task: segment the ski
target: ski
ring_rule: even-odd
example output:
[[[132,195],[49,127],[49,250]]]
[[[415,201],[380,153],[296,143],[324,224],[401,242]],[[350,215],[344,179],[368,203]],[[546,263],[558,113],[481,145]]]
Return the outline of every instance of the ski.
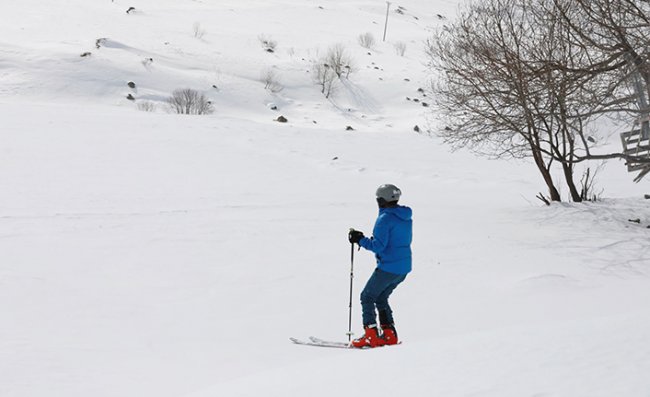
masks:
[[[310,336],[309,340],[315,343],[319,343],[323,344],[332,345],[349,348],[353,348],[353,347],[350,342],[343,342],[329,341],[314,337],[315,336]]]
[[[320,338],[310,337],[309,340],[301,340],[296,338],[290,337],[289,339],[295,344],[302,345],[320,347],[339,348],[350,349],[354,348],[348,343],[344,342],[337,342],[321,340]]]
[[[329,341],[312,336],[307,340],[303,340],[291,337],[289,338],[294,344],[310,346],[321,347],[337,348],[350,349],[355,349],[366,350],[371,348],[369,347],[357,348],[353,347],[349,342]],[[401,340],[398,345],[402,343]]]

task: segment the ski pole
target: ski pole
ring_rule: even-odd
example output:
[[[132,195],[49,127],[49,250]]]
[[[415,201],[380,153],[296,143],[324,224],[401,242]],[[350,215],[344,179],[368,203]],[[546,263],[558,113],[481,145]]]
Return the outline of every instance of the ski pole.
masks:
[[[351,257],[350,280],[350,286],[349,309],[349,325],[347,334],[348,336],[348,341],[351,341],[351,337],[353,334],[351,330],[352,314],[352,307],[353,285],[353,275],[354,253],[354,243],[351,243]]]

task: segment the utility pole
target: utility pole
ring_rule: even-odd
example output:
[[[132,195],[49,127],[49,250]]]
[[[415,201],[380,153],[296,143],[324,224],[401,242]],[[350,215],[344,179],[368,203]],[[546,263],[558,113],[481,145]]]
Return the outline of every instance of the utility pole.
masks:
[[[386,39],[387,23],[388,23],[389,11],[391,2],[387,1],[387,7],[385,23],[383,38],[384,43]]]

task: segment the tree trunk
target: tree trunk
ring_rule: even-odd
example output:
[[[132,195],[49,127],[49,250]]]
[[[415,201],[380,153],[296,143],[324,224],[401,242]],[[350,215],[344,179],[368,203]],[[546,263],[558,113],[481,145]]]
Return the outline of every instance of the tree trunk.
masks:
[[[551,200],[551,201],[555,201],[560,202],[561,198],[559,192],[555,186],[552,177],[543,160],[541,153],[533,147],[533,157],[536,164],[548,188]]]
[[[575,183],[573,179],[573,166],[563,161],[562,166],[566,182],[570,192],[571,196],[573,202],[583,202],[582,197],[580,193],[576,187]]]

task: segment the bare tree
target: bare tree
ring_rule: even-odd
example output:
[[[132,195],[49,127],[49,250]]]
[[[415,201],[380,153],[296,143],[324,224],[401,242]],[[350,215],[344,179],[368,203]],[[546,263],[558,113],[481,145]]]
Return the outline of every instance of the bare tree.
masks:
[[[173,92],[171,97],[167,98],[167,102],[173,112],[180,114],[203,115],[212,113],[214,110],[212,103],[206,98],[204,94],[192,89],[178,89]]]
[[[335,73],[338,78],[347,77],[353,72],[353,60],[348,54],[344,44],[335,44],[329,48],[323,62]]]
[[[590,60],[590,53],[582,46],[567,38],[570,34],[570,28],[562,17],[565,12],[555,7],[552,1],[540,0],[520,0],[530,15],[527,19],[537,33],[527,52],[525,62],[535,95],[536,100],[530,103],[537,123],[541,124],[543,135],[541,149],[544,155],[558,162],[562,170],[572,201],[579,202],[585,200],[574,180],[575,165],[583,160],[583,154],[588,153],[590,146],[587,137],[587,126],[597,115],[596,111],[611,88],[610,78],[603,74],[584,74],[571,72]]]
[[[596,118],[611,111],[619,113],[629,107],[630,93],[623,80],[613,75],[626,64],[625,54],[601,51],[593,45],[612,36],[612,32],[604,32],[577,3],[569,0],[487,0],[481,3],[470,4],[458,21],[437,32],[428,43],[428,52],[438,79],[432,86],[436,94],[438,109],[447,126],[439,134],[455,147],[468,146],[478,152],[495,157],[532,157],[548,188],[551,200],[559,201],[560,197],[551,173],[554,163],[560,166],[573,201],[582,201],[584,197],[574,180],[575,165],[586,160],[631,157],[622,153],[594,154],[587,131]],[[591,34],[601,38],[587,40]]]
[[[334,70],[327,64],[322,59],[313,63],[311,69],[313,81],[321,87],[321,91],[328,99],[332,93],[333,94],[335,87],[335,83],[337,79],[337,76]]]
[[[542,101],[541,94],[535,88],[525,60],[536,36],[533,26],[528,23],[526,11],[520,7],[517,0],[487,0],[481,4],[472,3],[461,14],[456,22],[439,31],[427,43],[427,50],[436,78],[432,83],[438,113],[445,126],[439,133],[445,141],[456,147],[468,147],[478,153],[498,158],[509,156],[517,158],[532,157],[547,186],[551,200],[560,202],[561,198],[551,174],[553,158],[545,155],[542,146],[547,135],[535,114],[535,103]]]

